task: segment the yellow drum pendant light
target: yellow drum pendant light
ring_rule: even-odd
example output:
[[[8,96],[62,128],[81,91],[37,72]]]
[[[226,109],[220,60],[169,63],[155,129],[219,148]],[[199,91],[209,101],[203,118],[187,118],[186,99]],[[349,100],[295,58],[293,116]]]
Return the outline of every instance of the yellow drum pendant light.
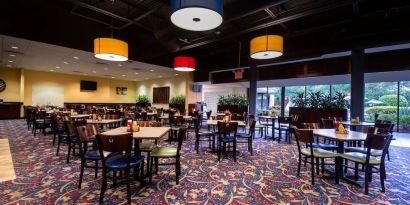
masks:
[[[97,58],[110,61],[127,61],[128,59],[128,45],[126,42],[112,38],[98,38],[94,39],[94,56]]]
[[[279,57],[283,55],[283,37],[278,35],[264,35],[255,38],[251,40],[250,46],[250,50],[251,58],[256,59],[269,59]]]

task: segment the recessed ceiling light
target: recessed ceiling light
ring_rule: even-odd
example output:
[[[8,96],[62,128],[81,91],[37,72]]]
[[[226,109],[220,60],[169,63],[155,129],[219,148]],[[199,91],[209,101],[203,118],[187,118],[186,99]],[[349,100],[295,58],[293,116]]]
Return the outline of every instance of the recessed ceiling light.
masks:
[[[175,74],[177,76],[180,74]]]
[[[140,73],[135,73],[135,75],[138,75]]]
[[[54,67],[57,69],[58,69],[62,68],[59,66]]]
[[[69,65],[69,63],[65,61],[66,62],[62,62],[67,65],[68,63]]]
[[[154,72],[154,70],[149,70],[152,72]]]
[[[19,47],[15,46],[10,47],[13,49],[19,49]]]
[[[116,77],[111,77],[113,79]]]
[[[162,78],[162,76],[158,76],[161,78]]]
[[[76,56],[72,57],[75,59],[79,59],[80,58]]]
[[[11,65],[7,65],[7,67],[11,67]]]
[[[122,64],[118,64],[119,67],[122,67]]]
[[[94,70],[91,72],[96,73],[96,71]]]
[[[127,75],[122,75],[124,77]]]
[[[51,69],[51,70],[48,71],[54,72],[55,71]]]
[[[8,60],[9,63],[13,63],[13,61],[12,60]]]
[[[15,55],[13,54],[8,55],[11,57],[15,57]]]
[[[106,67],[104,67],[104,70],[108,70],[108,68]]]

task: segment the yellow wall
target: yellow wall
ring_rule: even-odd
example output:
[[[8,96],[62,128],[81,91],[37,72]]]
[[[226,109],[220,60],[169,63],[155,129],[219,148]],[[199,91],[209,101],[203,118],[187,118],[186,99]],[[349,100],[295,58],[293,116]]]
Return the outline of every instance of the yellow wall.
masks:
[[[136,94],[139,95],[146,95],[150,98],[150,102],[152,103],[153,95],[153,88],[158,87],[170,87],[170,98],[177,95],[183,95],[187,97],[187,87],[188,81],[191,77],[188,75],[182,75],[182,76],[171,78],[158,79],[142,81],[136,83]],[[152,106],[157,107],[168,108],[170,104],[152,104]],[[187,101],[186,99],[186,103],[188,103]]]
[[[3,99],[5,103],[6,102],[22,102],[20,92],[20,77],[21,79],[20,73],[20,69],[6,68],[0,68],[0,79],[4,80],[6,83],[6,89],[2,92],[0,92],[0,99]]]
[[[136,98],[135,91],[135,82],[129,81],[114,80],[89,76],[84,76],[63,74],[47,72],[42,72],[30,70],[24,70],[24,105],[32,105],[32,86],[43,86],[64,87],[64,102],[103,103],[135,103]],[[97,81],[97,91],[80,92],[80,81],[82,80]],[[116,87],[127,87],[128,91],[127,95],[116,95]]]

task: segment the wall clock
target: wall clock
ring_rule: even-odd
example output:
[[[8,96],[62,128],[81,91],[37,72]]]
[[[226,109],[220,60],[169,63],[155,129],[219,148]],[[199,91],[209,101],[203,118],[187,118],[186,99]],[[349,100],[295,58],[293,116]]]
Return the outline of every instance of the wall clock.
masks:
[[[0,79],[0,92],[4,91],[6,88],[6,82],[4,80]]]

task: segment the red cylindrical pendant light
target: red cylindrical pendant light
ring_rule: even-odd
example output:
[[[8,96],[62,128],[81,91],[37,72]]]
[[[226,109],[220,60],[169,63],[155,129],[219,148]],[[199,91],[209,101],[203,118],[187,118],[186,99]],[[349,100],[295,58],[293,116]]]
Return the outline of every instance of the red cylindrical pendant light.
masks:
[[[196,63],[196,62],[195,58],[191,57],[183,56],[179,56],[181,57],[175,57],[174,62],[174,70],[179,71],[189,72],[190,71],[195,71]]]

